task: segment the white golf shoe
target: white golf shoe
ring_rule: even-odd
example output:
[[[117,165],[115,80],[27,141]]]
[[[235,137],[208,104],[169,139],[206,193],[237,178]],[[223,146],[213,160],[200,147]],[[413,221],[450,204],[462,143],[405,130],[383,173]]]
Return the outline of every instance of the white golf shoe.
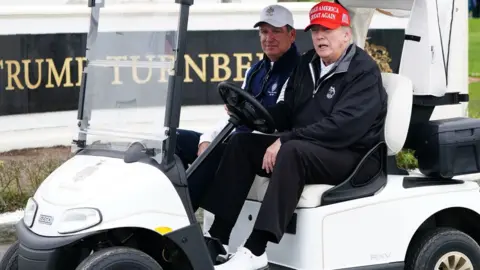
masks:
[[[267,257],[266,252],[260,256],[255,256],[251,251],[244,247],[240,247],[237,252],[229,256],[229,259],[225,263],[215,266],[215,270],[264,270],[268,269],[268,261]]]

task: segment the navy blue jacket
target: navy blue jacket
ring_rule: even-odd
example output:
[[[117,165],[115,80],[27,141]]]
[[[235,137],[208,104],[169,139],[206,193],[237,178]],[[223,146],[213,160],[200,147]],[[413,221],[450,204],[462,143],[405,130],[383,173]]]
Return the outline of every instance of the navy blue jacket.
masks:
[[[282,88],[292,72],[300,58],[300,54],[294,42],[289,50],[278,59],[274,64],[272,68],[270,59],[265,54],[262,60],[254,64],[247,72],[246,76],[244,89],[252,95],[266,108],[276,104],[278,98]],[[252,130],[244,126],[238,126],[235,132],[251,132]]]

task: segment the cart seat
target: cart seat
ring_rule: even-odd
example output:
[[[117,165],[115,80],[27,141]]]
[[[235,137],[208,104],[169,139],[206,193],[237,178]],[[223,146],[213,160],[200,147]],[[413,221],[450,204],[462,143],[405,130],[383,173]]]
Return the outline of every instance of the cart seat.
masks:
[[[334,186],[330,185],[323,185],[319,184],[317,185],[306,185],[303,191],[297,207],[300,208],[308,208],[320,206],[321,202],[322,194]],[[251,188],[247,198],[249,200],[261,202],[262,201],[268,187],[269,178],[263,177],[257,175]]]
[[[383,84],[388,94],[388,107],[384,131],[385,137],[386,155],[390,156],[394,156],[401,151],[406,139],[410,122],[411,111],[413,102],[413,86],[411,80],[404,76],[392,73],[382,73]],[[297,208],[308,208],[317,207],[323,204],[328,204],[322,201],[328,200],[331,203],[345,201],[374,195],[377,192],[386,184],[386,175],[382,175],[383,179],[373,180],[367,185],[360,187],[353,187],[349,181],[352,177],[348,177],[345,182],[338,186],[325,185],[321,184],[306,185],[299,201]],[[247,197],[248,200],[261,202],[268,188],[269,178],[263,177],[257,175]]]

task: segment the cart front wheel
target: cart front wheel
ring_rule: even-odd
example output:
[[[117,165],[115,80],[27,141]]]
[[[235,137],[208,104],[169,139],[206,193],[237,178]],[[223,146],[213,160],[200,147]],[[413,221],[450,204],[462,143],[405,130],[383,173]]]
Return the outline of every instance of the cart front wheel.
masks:
[[[0,263],[0,270],[17,270],[18,268],[18,254],[19,242],[17,241],[11,245],[4,254]]]
[[[95,252],[84,260],[82,262],[75,270],[98,270],[102,269],[121,270],[137,269],[138,270],[163,270],[163,268],[151,257],[145,253],[135,249],[126,247],[111,247]]]

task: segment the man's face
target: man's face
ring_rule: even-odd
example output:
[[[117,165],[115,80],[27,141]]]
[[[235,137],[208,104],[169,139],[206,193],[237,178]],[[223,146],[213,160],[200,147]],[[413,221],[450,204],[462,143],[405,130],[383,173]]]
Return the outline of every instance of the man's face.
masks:
[[[349,42],[351,35],[349,28],[343,27],[339,27],[335,29],[329,29],[325,27],[318,25],[314,25],[311,29],[312,41],[317,54],[328,64],[331,62],[335,62],[342,54],[346,44]]]
[[[295,29],[288,31],[286,26],[280,27],[275,27],[266,23],[264,23],[259,26],[259,31],[261,46],[264,53],[273,61],[278,60],[291,46],[295,39]]]

